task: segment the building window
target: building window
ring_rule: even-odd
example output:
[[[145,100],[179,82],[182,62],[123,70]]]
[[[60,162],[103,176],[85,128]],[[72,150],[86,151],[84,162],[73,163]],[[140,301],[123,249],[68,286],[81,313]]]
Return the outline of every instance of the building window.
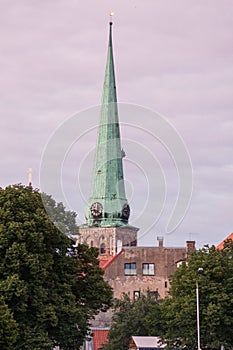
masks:
[[[138,300],[140,296],[140,291],[134,291],[133,297],[134,295],[134,300]]]
[[[155,273],[154,268],[154,264],[152,263],[143,263],[142,266],[142,274],[145,275],[154,275]]]
[[[124,267],[125,271],[125,275],[136,275],[136,263],[125,263]]]
[[[102,254],[102,255],[106,253],[106,250],[105,243],[102,243],[100,246],[100,254]]]
[[[157,301],[158,299],[158,294],[159,296],[158,291],[158,290],[154,291],[149,291],[149,293],[150,297]]]

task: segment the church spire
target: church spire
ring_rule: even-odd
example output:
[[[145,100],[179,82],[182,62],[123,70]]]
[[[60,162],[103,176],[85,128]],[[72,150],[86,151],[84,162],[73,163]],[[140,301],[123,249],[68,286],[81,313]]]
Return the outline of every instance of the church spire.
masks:
[[[122,226],[128,223],[130,211],[126,198],[123,174],[123,167],[122,160],[124,153],[121,148],[120,131],[119,127],[117,101],[116,87],[114,65],[112,38],[112,21],[110,21],[108,50],[102,98],[102,103],[101,107],[95,157],[92,179],[91,195],[87,203],[86,214],[87,225],[92,226]]]

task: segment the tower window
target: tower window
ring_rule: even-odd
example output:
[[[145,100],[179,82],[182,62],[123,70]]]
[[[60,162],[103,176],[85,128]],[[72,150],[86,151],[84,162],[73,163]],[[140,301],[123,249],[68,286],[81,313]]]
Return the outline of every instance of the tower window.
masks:
[[[105,243],[102,243],[100,246],[100,254],[102,254],[102,255],[106,253],[106,248]]]
[[[124,266],[125,275],[136,275],[136,263],[125,263]]]
[[[154,275],[155,273],[154,264],[152,263],[143,263],[142,266],[142,274],[145,275]]]

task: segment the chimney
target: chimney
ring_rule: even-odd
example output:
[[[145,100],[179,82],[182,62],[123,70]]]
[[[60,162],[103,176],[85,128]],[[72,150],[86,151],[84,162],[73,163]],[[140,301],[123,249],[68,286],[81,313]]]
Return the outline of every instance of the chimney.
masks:
[[[195,251],[196,250],[195,245],[195,241],[186,241],[186,255],[188,259],[189,257],[191,252]]]
[[[157,239],[159,247],[159,248],[163,248],[163,242],[164,238],[162,236],[158,236]]]

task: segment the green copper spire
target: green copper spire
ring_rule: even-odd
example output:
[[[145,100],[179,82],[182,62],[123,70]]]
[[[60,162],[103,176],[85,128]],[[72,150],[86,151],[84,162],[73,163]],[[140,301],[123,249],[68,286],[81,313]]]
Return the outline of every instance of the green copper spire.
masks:
[[[122,160],[124,153],[121,148],[120,133],[118,117],[117,100],[114,65],[112,41],[112,22],[110,22],[109,40],[107,60],[103,90],[102,103],[100,114],[100,120],[97,139],[95,158],[92,180],[91,196],[89,198],[86,210],[86,216],[87,224],[91,226],[121,226],[127,224],[130,211],[126,198],[125,191]]]

